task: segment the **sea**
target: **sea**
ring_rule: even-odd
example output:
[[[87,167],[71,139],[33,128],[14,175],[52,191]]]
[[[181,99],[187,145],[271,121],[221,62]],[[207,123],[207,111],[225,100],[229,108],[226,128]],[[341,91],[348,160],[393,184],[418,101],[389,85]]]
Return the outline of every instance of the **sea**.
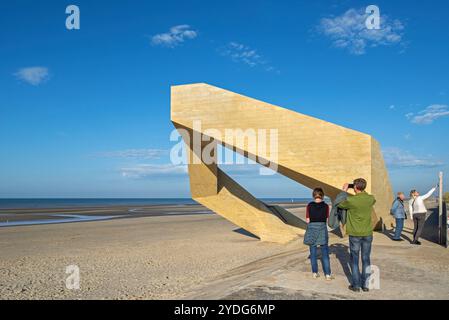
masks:
[[[0,198],[0,209],[29,209],[52,208],[85,207],[134,206],[168,205],[189,205],[196,204],[196,202],[189,198],[56,198],[52,199],[48,198],[43,199],[39,198],[25,199],[5,199]],[[260,200],[269,203],[303,203],[312,200],[308,198],[261,198]]]

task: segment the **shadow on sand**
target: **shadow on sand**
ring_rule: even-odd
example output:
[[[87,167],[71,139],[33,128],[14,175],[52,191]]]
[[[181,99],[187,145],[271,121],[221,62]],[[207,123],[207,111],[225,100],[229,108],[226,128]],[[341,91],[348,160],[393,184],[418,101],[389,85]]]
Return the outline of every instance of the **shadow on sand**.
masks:
[[[338,243],[337,244],[333,244],[329,246],[329,254],[332,255],[333,253],[341,265],[345,275],[346,276],[349,283],[351,283],[352,279],[352,275],[350,265],[350,259],[349,246],[344,244]]]
[[[239,228],[232,231],[248,237],[260,240],[260,238],[253,234],[242,228]]]
[[[344,273],[348,281],[350,284],[352,280],[352,276],[350,264],[350,257],[349,246],[344,244],[338,243],[329,246],[329,254],[330,256],[334,255],[341,265]],[[320,262],[322,258],[321,254],[321,250],[320,247],[318,251],[317,258]],[[309,260],[310,258],[310,254],[308,258]]]
[[[410,229],[404,226],[401,236],[402,239],[409,242],[412,242],[413,234],[413,229]],[[394,228],[390,230],[384,230],[382,233],[388,237],[389,239],[393,241],[394,236],[395,232],[395,230]],[[410,237],[404,234],[406,233],[411,235],[411,237]]]
[[[433,243],[439,244],[439,208],[437,207],[429,210],[430,212],[427,217],[421,237],[426,240]]]

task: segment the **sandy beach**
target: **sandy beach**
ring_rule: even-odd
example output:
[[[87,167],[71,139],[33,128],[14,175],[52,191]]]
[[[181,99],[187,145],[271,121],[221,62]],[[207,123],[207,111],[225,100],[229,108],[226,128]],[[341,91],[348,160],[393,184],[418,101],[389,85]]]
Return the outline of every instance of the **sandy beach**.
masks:
[[[73,213],[87,215],[116,215],[121,217],[103,221],[98,221],[4,227],[0,228],[0,299],[176,299],[183,298],[200,299],[382,299],[445,299],[449,298],[449,255],[446,249],[433,243],[430,235],[426,236],[421,247],[412,246],[406,241],[398,243],[391,241],[387,233],[375,233],[372,262],[379,267],[381,274],[381,289],[365,294],[355,294],[348,291],[347,239],[341,239],[335,235],[331,236],[331,264],[337,279],[331,282],[311,279],[307,249],[300,240],[284,245],[262,242],[219,216],[211,213],[199,205],[183,206],[157,206],[133,211],[133,217],[123,217],[129,208],[92,208],[55,210],[60,214]],[[77,265],[80,270],[80,290],[70,290],[65,287],[66,269],[70,265]],[[35,209],[15,212],[16,220],[43,219]],[[292,205],[298,207],[291,210],[299,216],[304,214],[303,205]],[[404,234],[409,237],[411,224],[408,220]]]
[[[262,243],[250,236],[240,233],[239,229],[219,216],[212,214],[199,206],[160,206],[145,210],[147,217],[134,214],[132,218],[125,219],[121,218],[105,221],[23,226],[0,228],[0,295],[2,299],[79,299],[150,299],[173,298],[185,292],[193,286],[200,284],[238,266],[281,252],[284,247],[274,244]],[[80,267],[81,291],[67,290],[65,286],[66,266],[75,264]],[[99,215],[103,209],[82,208],[83,214]],[[27,211],[26,215],[15,219],[29,219],[32,214]],[[123,215],[123,210],[116,207],[114,211],[117,215]],[[80,210],[67,209],[63,212],[72,211],[80,212]]]

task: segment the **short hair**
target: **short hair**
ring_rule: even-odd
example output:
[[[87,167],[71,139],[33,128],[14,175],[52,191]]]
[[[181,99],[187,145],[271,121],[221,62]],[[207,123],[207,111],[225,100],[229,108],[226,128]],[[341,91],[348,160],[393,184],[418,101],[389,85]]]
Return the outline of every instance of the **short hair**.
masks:
[[[364,191],[365,190],[367,185],[367,181],[366,180],[362,178],[357,178],[359,179],[355,179],[353,183],[356,189],[360,191]]]
[[[399,192],[398,191],[397,196],[405,195],[403,192]]]
[[[410,191],[410,197],[414,197],[413,196],[417,191],[418,190],[414,189]]]
[[[314,199],[319,198],[323,200],[324,198],[324,192],[322,188],[316,188],[314,189],[312,194]]]

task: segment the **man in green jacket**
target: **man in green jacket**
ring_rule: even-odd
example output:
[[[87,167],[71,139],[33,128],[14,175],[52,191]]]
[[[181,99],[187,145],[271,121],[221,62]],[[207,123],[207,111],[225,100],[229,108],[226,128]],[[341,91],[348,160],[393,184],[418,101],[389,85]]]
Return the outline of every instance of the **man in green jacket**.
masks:
[[[365,292],[369,291],[367,282],[370,272],[371,263],[370,261],[371,247],[373,239],[373,229],[371,217],[374,205],[376,201],[374,197],[365,191],[367,184],[365,179],[360,178],[354,180],[353,185],[345,184],[342,190],[346,192],[350,188],[354,189],[355,195],[348,197],[347,201],[341,202],[337,207],[347,210],[347,217],[346,232],[349,236],[349,240],[351,260],[352,282],[348,289],[356,292],[360,292],[361,287]],[[359,262],[360,252],[362,259],[362,274],[360,278]]]

